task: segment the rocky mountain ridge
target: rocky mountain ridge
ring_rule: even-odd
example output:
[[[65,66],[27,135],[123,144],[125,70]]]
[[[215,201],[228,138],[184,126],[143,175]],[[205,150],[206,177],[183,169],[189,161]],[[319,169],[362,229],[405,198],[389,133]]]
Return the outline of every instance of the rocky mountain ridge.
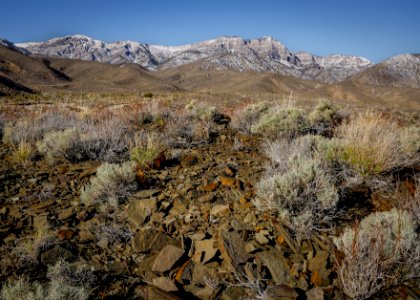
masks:
[[[169,46],[151,45],[130,41],[121,41],[108,43],[82,35],[73,35],[53,39],[43,42],[18,43],[16,46],[25,49],[34,55],[98,61],[116,64],[130,62],[138,64],[149,71],[166,69],[196,62],[201,62],[203,69],[268,72],[311,80],[316,80],[329,83],[339,82],[348,77],[364,70],[373,65],[369,60],[357,56],[335,55],[321,57],[305,52],[292,52],[283,44],[271,37],[264,37],[257,39],[244,39],[240,37],[233,37],[227,36],[201,42],[179,46]]]

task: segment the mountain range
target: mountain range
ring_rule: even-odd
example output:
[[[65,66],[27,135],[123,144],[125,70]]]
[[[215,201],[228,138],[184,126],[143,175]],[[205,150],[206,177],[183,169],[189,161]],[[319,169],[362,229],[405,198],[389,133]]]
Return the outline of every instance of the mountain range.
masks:
[[[373,65],[370,61],[362,57],[341,55],[334,55],[322,57],[305,52],[293,52],[281,43],[271,37],[265,37],[257,39],[245,39],[238,37],[224,37],[182,46],[167,46],[151,45],[130,41],[123,41],[108,43],[82,35],[73,35],[51,39],[43,42],[33,42],[16,44],[16,46],[35,55],[96,61],[116,64],[125,63],[135,63],[150,71],[162,70],[200,61],[203,69],[268,72],[310,80],[315,80],[328,83],[338,82],[350,76],[366,69]]]
[[[17,91],[24,92],[51,91],[124,93],[129,92],[196,92],[250,95],[274,94],[279,97],[290,95],[304,99],[313,99],[324,98],[355,103],[367,102],[380,104],[386,102],[393,106],[420,107],[420,54],[404,54],[393,57],[375,65],[366,59],[354,56],[334,55],[324,57],[316,56],[306,52],[292,52],[279,42],[269,37],[252,40],[247,40],[236,37],[225,37],[184,46],[162,46],[142,44],[135,42],[124,42],[106,43],[83,36],[77,35],[53,39],[45,42],[15,44],[0,38],[0,94],[9,94]]]

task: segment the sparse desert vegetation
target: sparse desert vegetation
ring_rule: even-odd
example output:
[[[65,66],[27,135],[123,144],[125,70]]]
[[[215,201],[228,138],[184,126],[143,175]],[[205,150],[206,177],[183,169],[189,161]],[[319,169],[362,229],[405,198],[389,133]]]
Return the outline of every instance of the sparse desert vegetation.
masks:
[[[292,299],[379,299],[418,295],[420,261],[419,232],[420,191],[419,186],[420,141],[418,120],[403,113],[373,109],[351,109],[325,100],[306,105],[284,101],[254,99],[243,105],[215,102],[199,95],[146,93],[134,98],[107,98],[91,95],[83,102],[78,95],[58,95],[48,101],[22,105],[20,99],[0,105],[0,161],[0,275],[0,299],[278,299],[279,295]]]

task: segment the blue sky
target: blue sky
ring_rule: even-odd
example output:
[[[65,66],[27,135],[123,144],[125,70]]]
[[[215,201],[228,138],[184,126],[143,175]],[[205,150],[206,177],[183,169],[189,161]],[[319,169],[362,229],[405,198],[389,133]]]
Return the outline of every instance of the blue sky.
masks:
[[[246,38],[253,38],[270,35],[280,41],[293,51],[303,50],[320,55],[338,53],[360,55],[377,62],[399,53],[420,53],[420,0],[303,0],[299,1],[267,0],[240,1],[218,0],[184,0],[139,1],[129,0],[121,1],[75,0],[71,1],[49,0],[3,0],[1,4],[0,37],[6,38],[14,42],[37,41],[70,34],[83,34],[105,41],[128,40],[167,45],[177,45],[205,40],[223,35],[234,35]]]

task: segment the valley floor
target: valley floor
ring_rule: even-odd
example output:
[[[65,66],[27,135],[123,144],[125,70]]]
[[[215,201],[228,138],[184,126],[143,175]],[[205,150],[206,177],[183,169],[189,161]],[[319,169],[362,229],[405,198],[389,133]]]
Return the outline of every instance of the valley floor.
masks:
[[[411,121],[390,113],[365,114],[358,112],[346,112],[325,103],[308,112],[285,104],[253,101],[234,108],[232,104],[213,108],[206,102],[192,101],[176,102],[154,95],[145,98],[115,105],[81,103],[73,99],[64,103],[9,103],[0,105],[0,284],[0,300],[17,294],[42,298],[48,295],[71,295],[74,299],[419,299],[420,259],[419,231],[420,193],[417,187],[420,182],[419,127],[415,116]],[[384,139],[374,128],[389,125],[393,153],[374,138]],[[367,140],[370,145],[348,144],[353,133],[353,141]],[[363,122],[364,127],[350,132],[348,125],[357,126]]]

